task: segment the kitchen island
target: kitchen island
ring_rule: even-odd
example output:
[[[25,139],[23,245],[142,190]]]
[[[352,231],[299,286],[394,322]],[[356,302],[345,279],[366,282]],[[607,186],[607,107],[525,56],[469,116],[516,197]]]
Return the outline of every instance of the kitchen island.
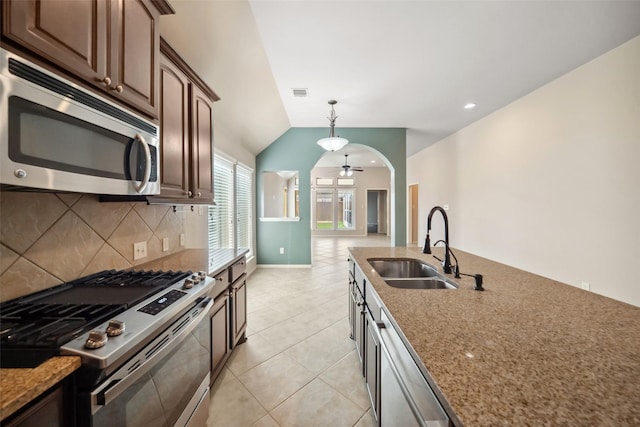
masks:
[[[474,291],[474,278],[453,279],[460,285],[457,290],[398,289],[390,286],[372,269],[367,260],[374,257],[415,258],[442,268],[431,255],[422,254],[420,248],[363,247],[350,249],[350,253],[379,297],[428,382],[455,425],[478,426],[495,426],[504,425],[623,426],[640,425],[640,308],[617,301],[470,254],[455,250],[462,273],[483,274],[485,291]],[[442,258],[443,249],[434,247],[434,254]]]

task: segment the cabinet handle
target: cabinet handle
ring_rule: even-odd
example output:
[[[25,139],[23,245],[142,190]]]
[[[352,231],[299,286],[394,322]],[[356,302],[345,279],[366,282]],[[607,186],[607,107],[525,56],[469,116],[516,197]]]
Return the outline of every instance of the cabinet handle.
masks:
[[[111,78],[107,76],[106,76],[102,79],[98,81],[104,83],[109,89],[112,82]]]
[[[201,197],[202,193],[201,192],[197,192],[196,195],[197,197]]]
[[[190,191],[187,192],[188,197],[192,197],[193,193]]]
[[[111,87],[111,90],[113,90],[117,92],[118,93],[122,93],[123,91],[123,86],[119,84],[114,87]]]

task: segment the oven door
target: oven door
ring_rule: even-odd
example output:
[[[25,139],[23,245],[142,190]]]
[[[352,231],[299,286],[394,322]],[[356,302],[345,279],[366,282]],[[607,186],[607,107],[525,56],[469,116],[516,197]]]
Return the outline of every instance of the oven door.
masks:
[[[203,298],[186,314],[181,317],[117,371],[89,394],[82,396],[79,405],[80,413],[90,419],[78,419],[78,425],[98,427],[126,426],[130,427],[141,426],[147,427],[188,426],[193,425],[195,419],[206,420],[209,404],[208,391],[211,357],[211,339],[210,318],[213,301],[209,298]]]

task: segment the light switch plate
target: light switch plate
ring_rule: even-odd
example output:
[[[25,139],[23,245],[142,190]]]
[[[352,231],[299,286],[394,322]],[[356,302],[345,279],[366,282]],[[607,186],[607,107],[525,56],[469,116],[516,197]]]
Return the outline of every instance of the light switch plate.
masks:
[[[168,237],[164,237],[162,240],[162,248],[163,252],[165,252],[169,250],[169,239]]]
[[[179,236],[179,242],[180,246],[185,246],[185,234],[183,233],[182,232]]]

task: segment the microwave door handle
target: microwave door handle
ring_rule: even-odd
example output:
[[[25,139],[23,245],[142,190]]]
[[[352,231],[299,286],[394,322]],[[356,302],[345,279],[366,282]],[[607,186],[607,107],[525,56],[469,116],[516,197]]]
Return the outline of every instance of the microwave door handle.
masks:
[[[143,178],[139,185],[133,184],[134,189],[140,194],[148,184],[150,179],[151,173],[151,155],[149,147],[145,140],[140,134],[136,134],[135,139],[141,143],[143,147],[145,156],[145,169]]]

